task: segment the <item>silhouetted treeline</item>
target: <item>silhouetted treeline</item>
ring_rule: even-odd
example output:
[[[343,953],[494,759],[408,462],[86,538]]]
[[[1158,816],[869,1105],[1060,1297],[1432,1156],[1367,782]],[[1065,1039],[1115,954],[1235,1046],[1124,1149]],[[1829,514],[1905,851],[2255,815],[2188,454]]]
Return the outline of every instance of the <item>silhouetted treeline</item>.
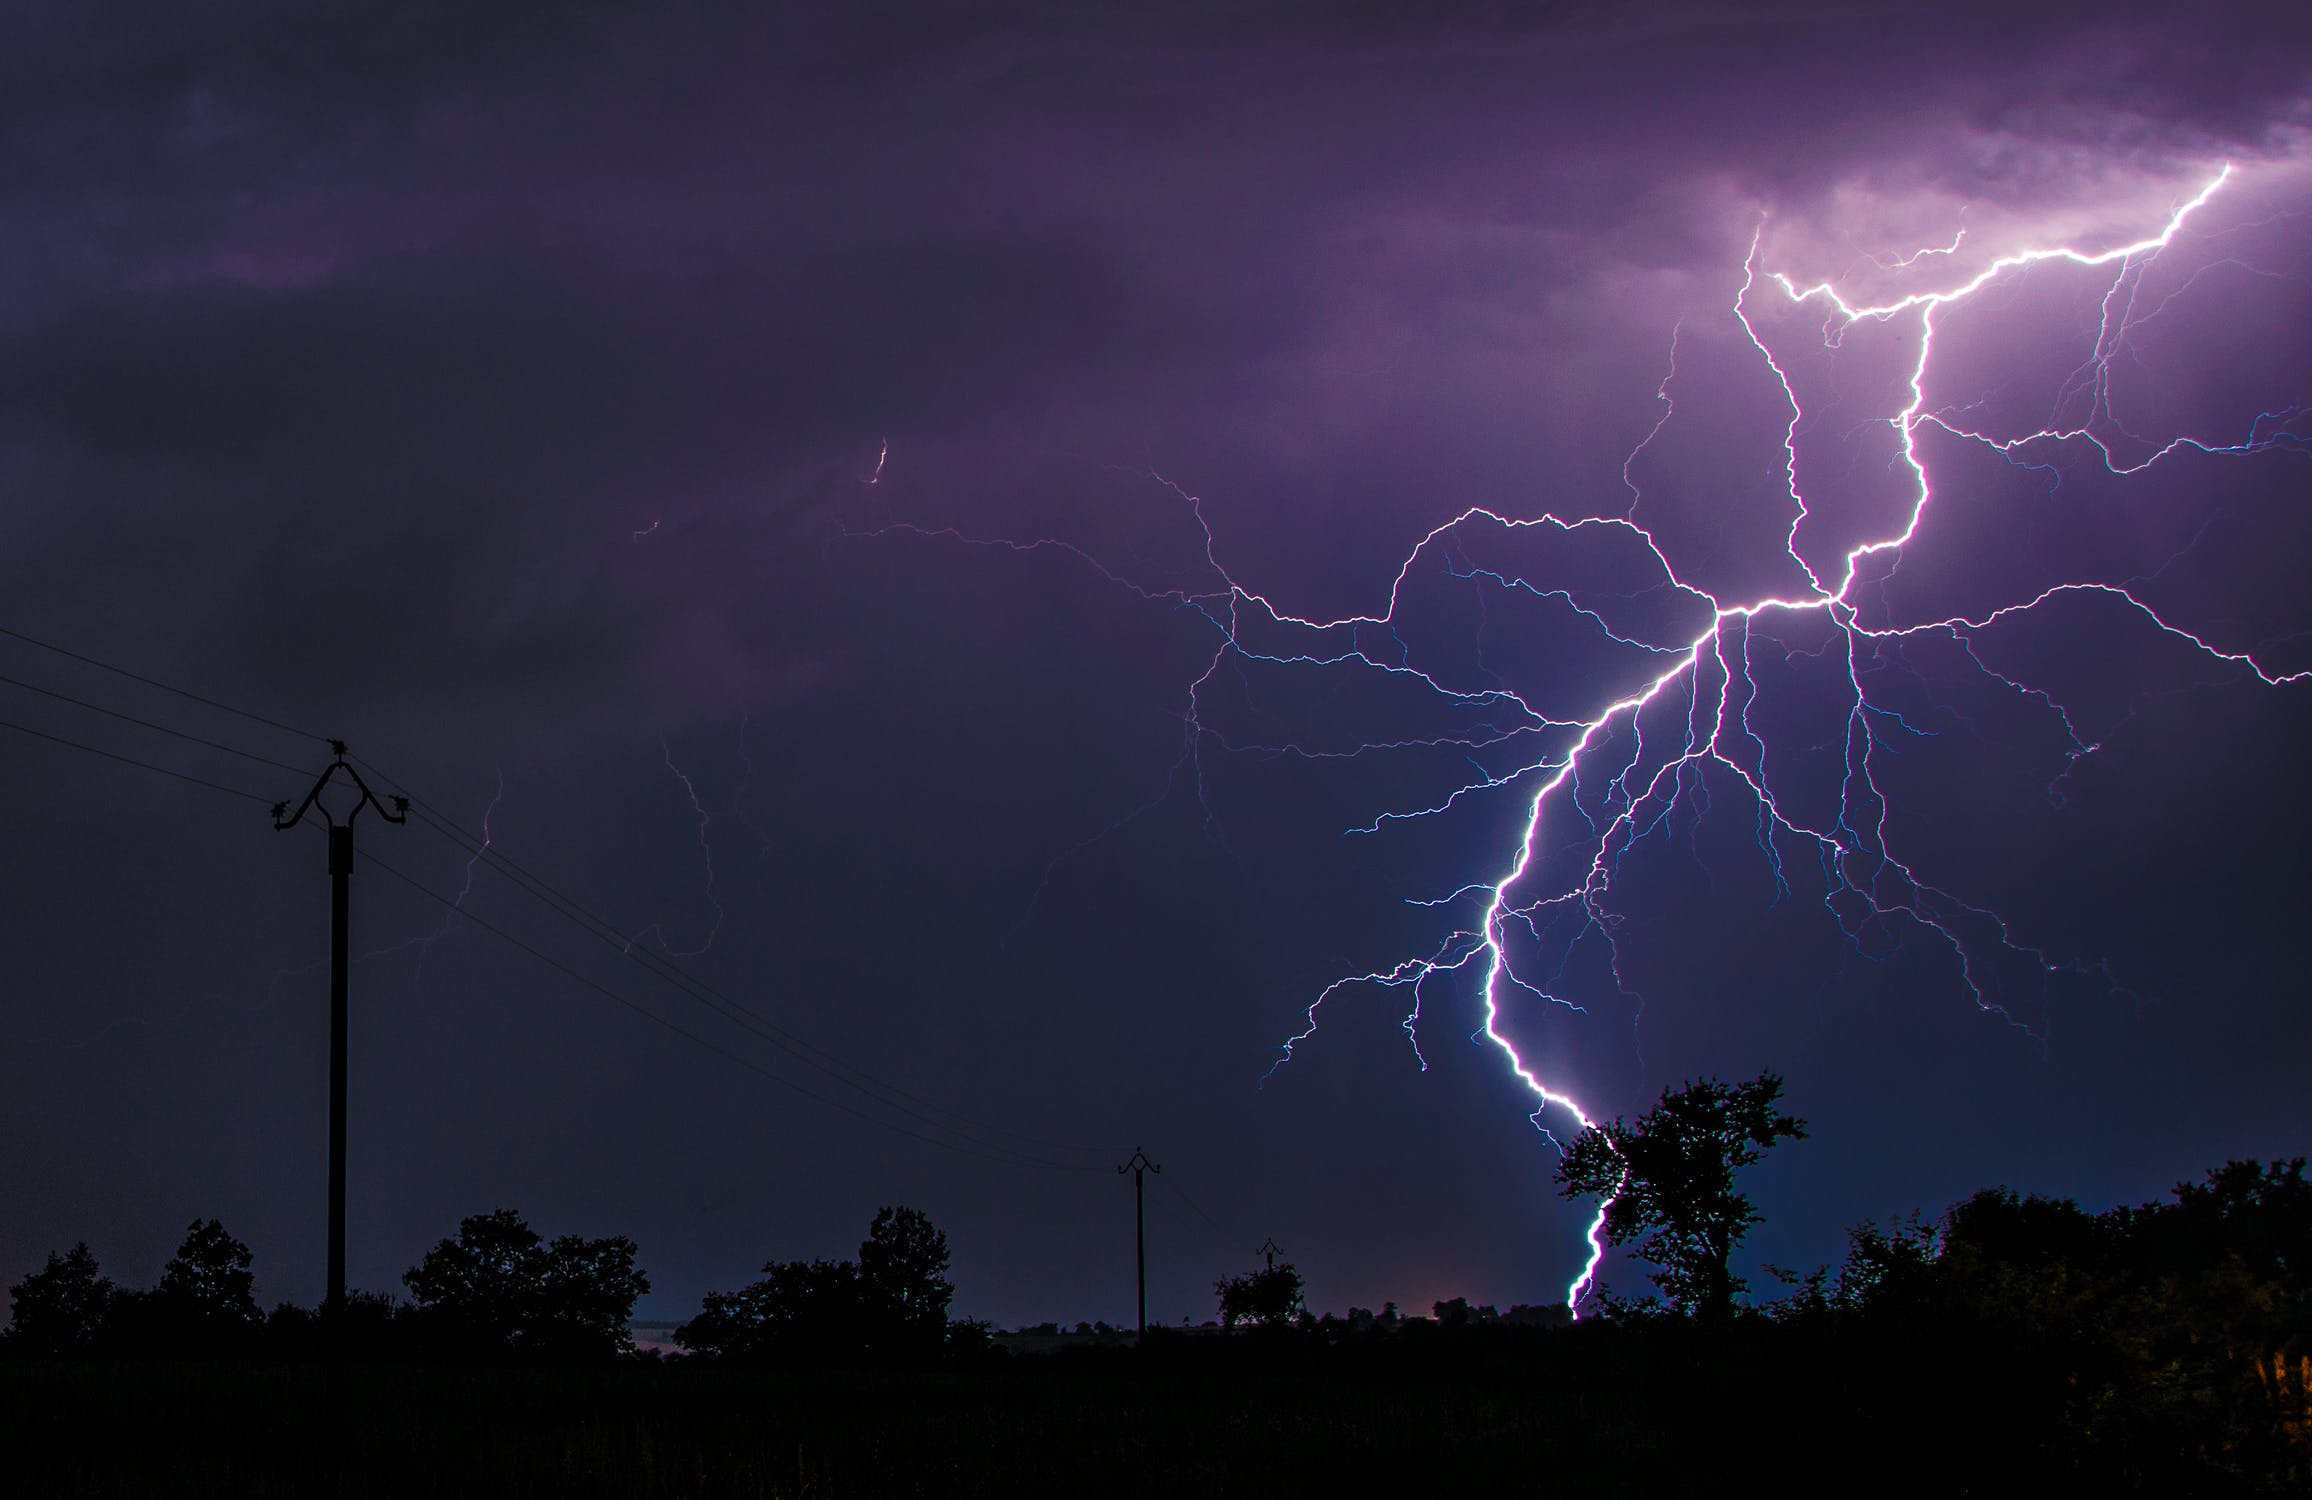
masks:
[[[409,1300],[364,1291],[348,1294],[343,1333],[349,1354],[362,1358],[600,1359],[634,1352],[627,1326],[636,1300],[650,1287],[628,1238],[566,1235],[546,1242],[511,1209],[463,1219],[456,1237],[440,1241],[403,1278]],[[285,1302],[262,1315],[253,1297],[252,1252],[214,1219],[195,1222],[151,1291],[122,1288],[104,1276],[85,1242],[56,1254],[10,1289],[11,1318],[0,1348],[35,1355],[122,1354],[188,1357],[311,1357],[322,1350],[321,1312]]]
[[[2073,1202],[1988,1188],[1937,1219],[1858,1226],[1842,1264],[1803,1275],[1780,1271],[1788,1295],[1753,1306],[1607,1298],[1575,1326],[1531,1308],[1506,1317],[1452,1298],[1423,1318],[1371,1313],[1273,1320],[1238,1338],[1152,1330],[1145,1350],[1070,1348],[1060,1358],[1088,1368],[1132,1358],[1157,1366],[1412,1374],[1541,1372],[1579,1387],[1610,1410],[1642,1411],[1730,1454],[1754,1448],[1764,1431],[1804,1432],[1803,1472],[1867,1474],[1889,1453],[1904,1453],[1905,1484],[2051,1493],[2102,1485],[2167,1493],[2301,1492],[2312,1476],[2312,1188],[2301,1160],[2229,1163],[2155,1203],[2090,1213]],[[1244,1290],[1242,1279],[1222,1285],[1223,1308]]]
[[[401,1277],[407,1299],[371,1292],[348,1294],[341,1335],[352,1358],[569,1362],[635,1355],[629,1327],[636,1301],[650,1289],[634,1242],[622,1236],[544,1238],[511,1209],[466,1218]],[[923,1366],[981,1355],[989,1348],[987,1324],[952,1318],[947,1237],[916,1209],[887,1206],[875,1217],[856,1261],[770,1262],[763,1279],[733,1292],[708,1294],[703,1310],[676,1333],[677,1343],[703,1362],[813,1368]],[[152,1291],[123,1288],[104,1275],[85,1242],[58,1254],[10,1288],[11,1316],[0,1351],[32,1355],[154,1355],[228,1358],[313,1358],[325,1350],[322,1311],[287,1303],[261,1314],[253,1295],[252,1252],[214,1220],[195,1222]]]
[[[1855,1228],[1842,1264],[1784,1279],[1781,1299],[1731,1307],[1612,1299],[1570,1326],[1559,1308],[1494,1310],[1445,1299],[1424,1315],[1309,1315],[1289,1262],[1216,1285],[1224,1326],[1073,1339],[1049,1324],[1016,1340],[1058,1352],[1008,1361],[1015,1369],[1271,1370],[1301,1375],[1526,1382],[1687,1453],[1748,1452],[1766,1431],[1803,1436],[1774,1473],[1859,1476],[1901,1452],[1907,1485],[2068,1493],[2094,1485],[2178,1493],[2302,1491],[2312,1474],[2312,1185],[2302,1161],[2229,1163],[2156,1203],[2091,1213],[2068,1201],[1986,1189],[1940,1217]],[[529,1364],[608,1359],[630,1351],[627,1321],[646,1284],[630,1240],[542,1237],[505,1210],[467,1219],[403,1277],[409,1299],[355,1295],[344,1328],[359,1358],[453,1358]],[[951,1319],[947,1239],[919,1212],[883,1209],[853,1261],[772,1261],[752,1284],[712,1295],[675,1337],[695,1365],[825,1370],[977,1365],[994,1352],[986,1325]],[[212,1220],[195,1223],[151,1290],[115,1287],[83,1245],[56,1255],[11,1288],[11,1321],[0,1346],[15,1353],[305,1357],[319,1350],[316,1314],[288,1305],[261,1316],[253,1299],[248,1249]]]
[[[2046,1471],[2187,1489],[2225,1480],[2312,1479],[2312,1188],[2302,1160],[2230,1163],[2176,1189],[2170,1201],[2091,1214],[2069,1201],[1986,1189],[1956,1206],[1939,1222],[1859,1227],[1840,1268],[1797,1279],[1795,1295],[1766,1309],[1762,1321],[1799,1356],[1857,1373],[1854,1407],[1879,1419],[1964,1421],[1973,1431],[2040,1454]]]
[[[786,1368],[842,1368],[868,1366],[918,1366],[979,1353],[987,1346],[987,1325],[950,1319],[949,1251],[945,1235],[915,1209],[884,1207],[874,1219],[856,1261],[769,1261],[761,1279],[735,1291],[708,1293],[700,1314],[674,1331],[674,1341],[697,1358],[719,1363]]]

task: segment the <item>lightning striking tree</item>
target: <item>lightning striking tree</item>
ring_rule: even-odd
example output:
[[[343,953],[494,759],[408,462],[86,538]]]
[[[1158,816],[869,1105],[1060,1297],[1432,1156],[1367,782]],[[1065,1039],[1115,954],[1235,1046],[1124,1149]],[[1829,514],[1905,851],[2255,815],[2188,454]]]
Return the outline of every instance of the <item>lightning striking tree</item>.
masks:
[[[1198,565],[1146,578],[1063,536],[993,536],[899,521],[857,534],[937,536],[1015,552],[1057,551],[1212,632],[1178,710],[1183,729],[1164,791],[1092,841],[1159,805],[1175,786],[1209,794],[1206,751],[1327,761],[1451,752],[1449,772],[1345,833],[1367,838],[1501,794],[1508,831],[1469,875],[1407,898],[1441,920],[1403,956],[1344,974],[1319,991],[1277,1053],[1271,1075],[1316,1033],[1327,1002],[1358,988],[1410,993],[1402,1028],[1415,1047],[1430,982],[1474,992],[1481,1038],[1500,1052],[1535,1104],[1533,1125],[1562,1115],[1589,1129],[1588,1082],[1527,1017],[1587,1012],[1572,996],[1602,959],[1605,1000],[1640,1005],[1622,965],[1623,862],[1645,840],[1718,807],[1742,807],[1775,895],[1816,897],[1847,947],[1875,958],[1914,946],[1983,1011],[2026,1029],[2060,977],[2120,989],[2105,959],[2045,944],[2025,922],[1937,881],[1938,861],[1909,846],[1921,820],[1900,814],[1890,735],[1921,736],[1897,693],[1941,691],[1911,652],[1941,652],[1961,680],[2046,716],[2048,793],[2102,745],[2057,689],[1997,668],[1979,650],[2027,618],[2066,614],[2197,659],[2224,681],[2312,684],[2284,632],[2243,631],[2153,587],[2196,544],[2119,569],[2090,554],[2018,588],[1991,575],[1956,600],[1915,572],[1909,593],[1889,587],[1911,547],[1966,492],[1969,455],[2059,476],[2073,468],[2119,480],[2167,462],[2302,455],[2311,408],[2286,398],[2223,433],[2198,435],[2113,410],[2114,368],[2141,358],[2134,338],[2220,263],[2283,282],[2294,273],[2231,253],[2242,223],[2194,222],[2236,173],[2210,163],[2210,174],[2159,223],[2117,243],[2040,241],[1958,257],[1961,240],[1877,263],[1877,275],[1813,282],[1769,268],[1763,221],[1743,262],[1728,319],[1781,393],[1780,459],[1768,537],[1786,562],[1750,576],[1662,521],[1632,467],[1675,419],[1676,332],[1658,420],[1623,461],[1625,496],[1583,497],[1529,514],[1458,501],[1406,551],[1385,595],[1343,613],[1293,613],[1280,591],[1237,576],[1205,500],[1151,470],[1147,477],[1187,507]],[[1991,422],[1979,378],[1947,379],[1934,351],[1981,338],[1970,312],[2020,295],[2028,285],[2091,298],[2072,374],[2038,412]],[[1428,698],[1444,715],[1411,733],[1311,735],[1270,721],[1230,722],[1237,688],[1316,674]],[[1438,627],[1438,588],[1473,591],[1482,621],[1500,599],[1596,644],[1603,674],[1553,673],[1541,696]],[[1839,383],[1815,393],[1851,345],[1856,357],[1889,361],[1863,416],[1844,412]],[[1601,1204],[1565,1298],[1577,1312],[1603,1260],[1608,1206]],[[1811,745],[1787,726],[1828,715],[1829,740]],[[1865,494],[1837,476],[1868,472],[1879,489]],[[2188,263],[2158,268],[2179,247]]]
[[[1639,1239],[1638,1254],[1658,1267],[1651,1279],[1679,1311],[1708,1318],[1724,1318],[1747,1283],[1730,1269],[1732,1253],[1760,1217],[1747,1197],[1734,1190],[1735,1172],[1755,1164],[1780,1140],[1805,1138],[1806,1122],[1777,1110],[1783,1080],[1768,1071],[1749,1081],[1730,1085],[1712,1077],[1664,1091],[1658,1103],[1635,1121],[1591,1125],[1572,1141],[1557,1170],[1562,1196],[1604,1198],[1603,1234],[1616,1247]]]

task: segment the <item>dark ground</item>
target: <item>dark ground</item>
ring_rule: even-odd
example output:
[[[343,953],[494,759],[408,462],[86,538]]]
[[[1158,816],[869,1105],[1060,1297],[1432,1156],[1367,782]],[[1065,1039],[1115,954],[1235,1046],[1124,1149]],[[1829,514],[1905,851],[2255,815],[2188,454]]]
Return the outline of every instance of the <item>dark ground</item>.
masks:
[[[2212,1452],[2196,1458],[2118,1411],[2068,1414],[2002,1389],[2002,1360],[1991,1356],[1938,1367],[1828,1342],[1629,1335],[1585,1327],[1475,1343],[1446,1337],[1311,1357],[1305,1348],[1237,1345],[1221,1357],[1179,1346],[1002,1361],[976,1372],[791,1374],[646,1362],[592,1367],[371,1365],[353,1370],[351,1460],[341,1493],[356,1496],[775,1496],[1557,1494],[1594,1500],[1613,1495],[2290,1493],[2300,1466],[2250,1472]],[[133,1361],[0,1359],[0,1441],[11,1493],[32,1496],[305,1496],[325,1493],[318,1368],[291,1363]]]
[[[1052,1370],[923,1375],[794,1375],[651,1367],[503,1370],[388,1365],[354,1371],[349,1495],[885,1496],[1073,1493],[1231,1495],[1393,1491],[1417,1494],[1470,1485],[1656,1480],[1691,1472],[1690,1459],[1626,1410],[1602,1414],[1591,1401],[1557,1402],[1531,1380]],[[17,1495],[303,1496],[321,1492],[320,1375],[310,1367],[272,1365],[0,1361],[0,1426]]]

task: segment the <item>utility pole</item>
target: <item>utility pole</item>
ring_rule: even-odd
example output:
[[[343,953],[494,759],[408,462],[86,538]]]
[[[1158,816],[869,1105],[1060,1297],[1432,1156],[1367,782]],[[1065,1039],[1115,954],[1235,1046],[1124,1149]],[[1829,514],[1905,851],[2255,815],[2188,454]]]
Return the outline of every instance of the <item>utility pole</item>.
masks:
[[[347,759],[346,743],[332,739],[333,760],[292,814],[286,801],[273,805],[274,828],[286,832],[314,811],[327,828],[327,868],[332,881],[330,1095],[326,1296],[321,1317],[326,1357],[325,1394],[330,1477],[333,1489],[342,1473],[345,1429],[345,1293],[349,944],[349,879],[353,865],[353,821],[366,806],[393,825],[406,822],[408,798],[394,795],[390,809],[379,802]],[[357,795],[350,809],[339,819],[319,798],[341,772]]]
[[[1267,1270],[1273,1271],[1275,1266],[1275,1259],[1277,1255],[1283,1253],[1282,1247],[1276,1245],[1272,1236],[1264,1240],[1264,1244],[1254,1252],[1264,1255]]]
[[[1162,1167],[1152,1162],[1137,1145],[1131,1159],[1117,1168],[1119,1174],[1129,1171],[1133,1174],[1135,1189],[1135,1216],[1138,1305],[1138,1336],[1144,1344],[1146,1324],[1144,1211],[1144,1173],[1149,1172],[1161,1173]]]

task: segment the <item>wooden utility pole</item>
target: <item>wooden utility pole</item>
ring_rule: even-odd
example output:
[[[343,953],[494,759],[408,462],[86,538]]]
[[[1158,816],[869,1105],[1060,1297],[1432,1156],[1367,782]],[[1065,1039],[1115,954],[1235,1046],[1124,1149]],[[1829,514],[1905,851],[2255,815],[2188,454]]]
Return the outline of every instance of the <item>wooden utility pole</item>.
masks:
[[[1146,1323],[1144,1211],[1144,1173],[1149,1172],[1161,1173],[1162,1168],[1150,1160],[1140,1148],[1136,1147],[1131,1159],[1117,1168],[1119,1174],[1129,1171],[1133,1174],[1135,1189],[1135,1216],[1138,1305],[1138,1337],[1144,1342]]]
[[[1276,1255],[1283,1253],[1281,1247],[1276,1245],[1272,1236],[1264,1240],[1264,1244],[1255,1251],[1264,1255],[1267,1270],[1274,1271]]]
[[[380,803],[348,761],[345,742],[332,740],[334,758],[293,814],[285,801],[273,805],[275,829],[287,831],[315,811],[327,829],[328,871],[332,881],[330,1093],[326,1295],[321,1316],[326,1360],[325,1397],[331,1487],[342,1475],[345,1431],[345,1295],[349,946],[349,881],[353,859],[353,821],[364,808],[374,808],[389,824],[405,823],[409,800],[395,795],[391,809]],[[341,819],[320,802],[321,794],[341,772],[350,783],[356,799]]]

